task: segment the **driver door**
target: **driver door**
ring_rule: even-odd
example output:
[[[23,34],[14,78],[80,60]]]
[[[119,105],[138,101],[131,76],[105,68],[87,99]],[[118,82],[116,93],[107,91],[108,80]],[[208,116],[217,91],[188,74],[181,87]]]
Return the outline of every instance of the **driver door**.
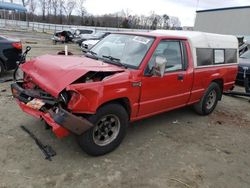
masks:
[[[187,103],[189,98],[192,85],[192,80],[193,74],[189,71],[188,73],[187,60],[187,55],[185,41],[171,40],[162,40],[158,45],[149,62],[142,80],[141,93],[139,113],[138,116],[146,116],[156,114],[161,112],[166,111],[183,106]],[[167,61],[165,71],[163,77],[152,75],[147,75],[147,72],[152,69],[155,63],[156,56],[162,56],[166,57]]]

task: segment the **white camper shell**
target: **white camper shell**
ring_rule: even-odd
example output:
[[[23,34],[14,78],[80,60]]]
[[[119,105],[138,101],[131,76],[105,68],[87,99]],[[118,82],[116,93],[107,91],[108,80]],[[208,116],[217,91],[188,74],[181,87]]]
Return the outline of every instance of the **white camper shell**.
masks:
[[[193,59],[195,69],[196,68],[198,68],[212,66],[218,66],[230,64],[230,65],[234,64],[238,64],[238,41],[236,37],[231,35],[225,35],[209,33],[193,31],[183,31],[163,30],[156,30],[151,32],[156,33],[161,35],[176,37],[181,37],[186,38],[189,42],[193,57],[197,57]],[[205,57],[203,56],[210,56],[212,56],[211,57],[215,63],[213,65],[199,64],[196,60],[201,59]],[[198,56],[202,56],[204,57],[200,57]],[[230,59],[229,61],[227,60]]]

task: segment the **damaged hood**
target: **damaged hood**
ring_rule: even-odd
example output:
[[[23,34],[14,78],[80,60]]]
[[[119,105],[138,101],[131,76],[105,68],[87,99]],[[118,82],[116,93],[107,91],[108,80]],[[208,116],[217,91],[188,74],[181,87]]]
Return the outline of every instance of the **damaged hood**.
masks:
[[[90,71],[103,72],[121,72],[125,70],[117,66],[105,63],[101,61],[96,60],[85,57],[66,56],[54,55],[44,55],[31,60],[21,65],[22,70],[28,75],[30,76],[34,83],[44,90],[52,95],[52,96],[57,97],[62,90],[85,74]]]

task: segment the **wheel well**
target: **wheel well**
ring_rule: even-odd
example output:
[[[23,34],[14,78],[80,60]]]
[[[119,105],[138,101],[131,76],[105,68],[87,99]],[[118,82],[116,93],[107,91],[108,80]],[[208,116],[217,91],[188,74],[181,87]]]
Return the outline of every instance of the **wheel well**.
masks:
[[[3,65],[4,69],[5,70],[6,70],[6,66],[3,60],[0,58],[0,63]]]
[[[99,108],[107,104],[112,103],[117,103],[123,106],[127,112],[130,118],[131,113],[131,109],[130,102],[128,98],[119,98],[117,99],[116,99],[103,103]]]
[[[221,100],[223,91],[223,88],[224,84],[223,79],[216,79],[211,82],[213,82],[217,83],[219,86],[221,90],[221,95],[219,99]]]

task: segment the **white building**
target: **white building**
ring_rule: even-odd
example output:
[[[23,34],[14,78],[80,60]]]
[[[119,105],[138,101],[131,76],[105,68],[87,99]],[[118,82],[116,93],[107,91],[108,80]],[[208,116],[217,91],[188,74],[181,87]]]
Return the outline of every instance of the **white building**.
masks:
[[[218,9],[202,10],[196,12],[196,18],[194,28],[195,31],[201,31],[215,33],[223,34],[240,35],[250,36],[250,6],[243,6],[239,7],[222,8]]]

